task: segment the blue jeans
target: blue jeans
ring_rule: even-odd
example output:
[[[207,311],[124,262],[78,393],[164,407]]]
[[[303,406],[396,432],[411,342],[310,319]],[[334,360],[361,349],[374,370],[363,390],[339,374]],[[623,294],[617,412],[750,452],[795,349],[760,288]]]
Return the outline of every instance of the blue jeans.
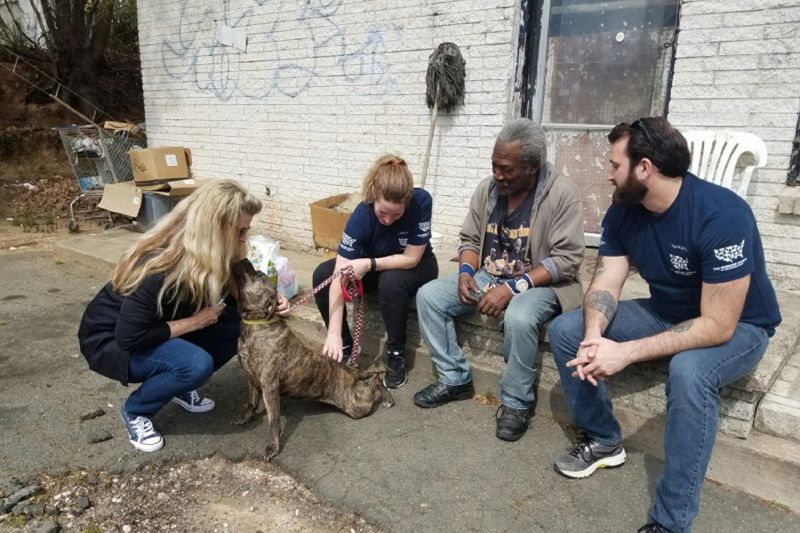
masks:
[[[670,359],[667,382],[667,416],[664,440],[665,464],[657,487],[655,500],[649,513],[651,518],[670,530],[678,533],[690,531],[692,522],[698,513],[700,491],[711,454],[717,430],[719,390],[744,375],[760,360],[768,345],[768,336],[764,328],[740,322],[730,340],[722,345],[678,353]],[[616,444],[622,441],[620,427],[613,414],[611,402],[605,383],[600,381],[597,387],[571,376],[572,369],[565,366],[574,357],[583,338],[583,312],[579,310],[564,314],[553,321],[549,329],[550,341],[565,393],[575,424],[592,438],[604,444]],[[662,319],[653,312],[647,299],[620,301],[617,312],[605,332],[605,337],[620,342],[651,336],[669,329],[673,324]]]
[[[151,349],[131,353],[129,368],[129,382],[143,384],[129,396],[124,405],[124,409],[129,415],[152,417],[174,397],[197,388],[208,381],[213,372],[219,369],[236,354],[240,329],[240,319],[237,309],[229,306],[220,314],[217,324],[188,334],[181,338],[173,338]]]
[[[536,287],[513,297],[504,313],[501,327],[504,332],[503,355],[508,367],[500,381],[501,402],[508,407],[520,409],[530,408],[534,401],[533,385],[535,380],[540,326],[559,311],[560,306],[553,290],[546,287]],[[470,367],[457,340],[454,318],[474,313],[477,306],[461,303],[458,293],[458,274],[428,282],[418,291],[416,301],[420,330],[438,374],[438,380],[447,385],[460,385],[472,381]],[[475,275],[475,280],[480,288],[496,279],[480,268]]]

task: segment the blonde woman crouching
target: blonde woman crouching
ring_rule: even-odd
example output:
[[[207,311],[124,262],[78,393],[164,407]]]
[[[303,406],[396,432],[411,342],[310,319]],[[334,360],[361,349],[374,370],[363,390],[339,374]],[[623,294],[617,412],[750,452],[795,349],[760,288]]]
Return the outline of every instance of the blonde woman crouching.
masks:
[[[260,212],[263,204],[234,180],[219,180],[203,186],[181,202],[123,256],[113,272],[112,281],[105,285],[85,310],[78,333],[81,349],[92,370],[123,383],[142,383],[122,405],[121,414],[133,446],[147,453],[163,447],[163,439],[149,419],[171,400],[192,413],[210,411],[214,406],[213,400],[199,397],[196,389],[236,354],[240,322],[235,300],[230,293],[232,287],[231,266],[245,256],[247,234],[253,216]],[[288,306],[283,299],[279,310],[284,313]]]

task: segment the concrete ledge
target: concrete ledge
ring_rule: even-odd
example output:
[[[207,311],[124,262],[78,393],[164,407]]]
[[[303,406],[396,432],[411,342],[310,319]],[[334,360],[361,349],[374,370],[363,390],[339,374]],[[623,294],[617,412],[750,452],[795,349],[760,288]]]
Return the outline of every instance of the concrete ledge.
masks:
[[[732,437],[747,438],[753,428],[758,405],[793,351],[800,333],[800,324],[788,303],[795,295],[778,291],[785,320],[771,340],[765,355],[752,371],[741,379],[720,391],[720,408],[719,431]],[[502,353],[503,335],[497,319],[476,314],[462,317],[457,321],[458,340],[473,369],[492,379],[476,378],[476,386],[485,392],[499,396],[497,383],[505,369]],[[665,386],[669,361],[661,360],[634,365],[607,380],[615,406],[632,410],[645,416],[664,415],[666,407]],[[383,349],[384,328],[376,297],[367,295],[366,303],[364,345],[375,361],[380,360]],[[547,323],[539,336],[543,340],[540,346],[539,361],[540,372],[538,379],[543,383],[558,383],[559,379],[547,338]],[[412,303],[408,324],[407,350],[411,365],[420,355],[427,364],[427,350],[419,335],[415,307]],[[635,273],[628,278],[622,295],[623,299],[648,297],[649,293],[645,282]],[[591,279],[594,260],[588,256],[581,270],[581,275],[585,288]],[[440,260],[440,277],[456,272],[456,263]],[[306,319],[320,320],[312,315]]]
[[[800,443],[800,351],[795,351],[780,373],[777,380],[772,384],[769,392],[765,395],[758,408],[755,423],[755,428],[764,433]]]

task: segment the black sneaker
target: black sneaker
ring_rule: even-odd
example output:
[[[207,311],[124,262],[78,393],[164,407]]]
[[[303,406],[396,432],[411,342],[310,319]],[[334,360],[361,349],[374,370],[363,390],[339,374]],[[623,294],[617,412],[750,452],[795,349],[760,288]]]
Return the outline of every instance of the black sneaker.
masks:
[[[656,522],[650,522],[637,530],[637,533],[674,533],[670,530],[669,530]]]
[[[501,405],[496,412],[496,438],[506,441],[518,441],[530,427],[531,414],[529,409],[517,409]]]
[[[383,381],[384,386],[389,389],[398,389],[405,385],[407,381],[407,375],[404,351],[400,349],[387,348],[387,352],[388,370],[385,375]]]
[[[584,433],[572,451],[557,458],[553,465],[556,471],[569,478],[586,478],[600,468],[608,468],[620,466],[625,462],[626,453],[621,443],[614,445],[604,445],[594,441]]]

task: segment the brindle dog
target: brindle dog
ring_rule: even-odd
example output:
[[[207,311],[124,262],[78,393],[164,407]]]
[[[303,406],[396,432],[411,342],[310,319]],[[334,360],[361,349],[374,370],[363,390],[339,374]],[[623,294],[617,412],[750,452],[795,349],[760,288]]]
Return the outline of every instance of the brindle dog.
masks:
[[[293,333],[284,320],[274,313],[277,303],[277,291],[264,273],[256,271],[246,258],[234,266],[233,273],[239,292],[238,307],[243,320],[239,344],[239,358],[249,382],[249,399],[246,413],[237,423],[246,424],[256,412],[262,398],[266,411],[271,434],[266,447],[266,459],[270,460],[280,452],[280,395],[317,399],[335,406],[356,420],[371,413],[377,398],[385,408],[394,405],[394,400],[379,378],[377,371],[360,372],[306,348]]]

